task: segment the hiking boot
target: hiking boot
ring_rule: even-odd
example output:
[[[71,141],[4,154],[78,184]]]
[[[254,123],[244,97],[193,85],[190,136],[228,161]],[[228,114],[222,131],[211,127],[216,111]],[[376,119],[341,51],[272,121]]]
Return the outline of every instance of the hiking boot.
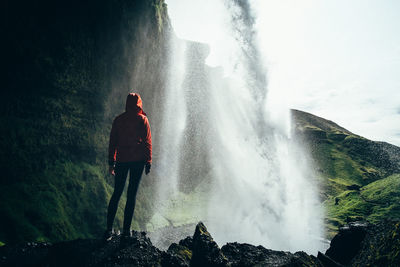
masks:
[[[111,230],[106,230],[103,237],[103,240],[106,241],[106,242],[111,240],[113,236],[113,231]]]
[[[132,235],[131,231],[123,231],[121,235],[121,239],[122,238],[128,239],[132,237]]]
[[[122,235],[121,233],[120,241],[121,245],[126,245],[128,243],[132,236],[130,231],[128,232],[123,231]]]

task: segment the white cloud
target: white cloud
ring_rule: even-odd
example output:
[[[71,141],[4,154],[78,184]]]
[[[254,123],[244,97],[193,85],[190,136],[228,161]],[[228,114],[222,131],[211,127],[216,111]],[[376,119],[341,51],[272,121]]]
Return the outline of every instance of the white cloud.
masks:
[[[252,1],[257,8],[259,17],[258,26],[261,42],[269,64],[270,90],[283,95],[278,99],[285,99],[286,105],[307,111],[334,121],[354,132],[374,140],[381,140],[400,145],[400,115],[397,111],[400,104],[400,63],[400,36],[396,33],[400,32],[400,18],[396,15],[400,5],[397,1],[363,1],[359,0],[347,1],[297,1],[303,4],[293,5],[294,1],[287,0],[273,1]]]
[[[307,0],[298,1],[290,0],[250,0],[258,15],[257,25],[262,49],[266,56],[269,80],[269,88],[273,105],[301,109],[334,121],[353,132],[371,139],[386,141],[400,146],[400,34],[400,15],[400,1],[392,0],[337,0],[333,1]],[[168,0],[169,10],[173,26],[180,37],[210,43],[212,49],[217,47],[223,29],[215,28],[228,18],[220,17],[221,1],[209,0]],[[229,48],[222,50],[212,50],[208,62],[213,65],[223,64],[221,53],[229,53]]]

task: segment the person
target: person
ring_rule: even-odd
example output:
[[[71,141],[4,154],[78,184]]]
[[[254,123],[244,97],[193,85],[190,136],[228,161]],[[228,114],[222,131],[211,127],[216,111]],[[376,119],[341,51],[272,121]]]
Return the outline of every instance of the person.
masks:
[[[149,122],[147,116],[142,107],[142,101],[140,95],[136,93],[131,93],[127,96],[126,103],[126,111],[115,118],[112,125],[109,143],[109,173],[115,177],[115,182],[114,191],[109,203],[107,218],[107,228],[105,234],[105,240],[111,240],[112,236],[112,228],[118,206],[118,204],[124,188],[128,172],[129,170],[129,182],[126,205],[124,212],[124,216],[122,236],[124,238],[130,237],[131,233],[130,228],[135,206],[137,192],[144,168],[146,175],[150,172],[152,157],[152,151],[151,132]]]

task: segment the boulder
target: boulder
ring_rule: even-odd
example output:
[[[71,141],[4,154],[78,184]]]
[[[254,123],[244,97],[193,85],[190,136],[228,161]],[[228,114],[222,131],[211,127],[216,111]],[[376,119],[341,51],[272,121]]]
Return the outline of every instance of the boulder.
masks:
[[[356,184],[353,184],[345,187],[349,190],[361,191],[360,190],[361,186]]]
[[[193,238],[193,242],[192,246],[193,248],[193,252],[192,257],[190,262],[190,266],[200,266],[198,267],[208,266],[212,267],[228,266],[228,261],[222,252],[217,244],[213,239],[205,226],[202,222],[199,222],[196,227],[196,229]]]
[[[332,239],[330,247],[326,252],[326,255],[332,259],[337,262],[345,265],[349,263],[354,256],[358,253],[361,247],[361,243],[365,237],[369,224],[365,222],[352,222],[345,226],[340,228],[338,234]]]
[[[97,262],[91,262],[91,266],[161,266],[161,251],[153,245],[149,238],[147,237],[145,232],[134,232],[131,238],[123,242],[119,242],[119,245],[117,250],[113,252],[113,250],[107,251],[107,248],[102,249],[96,251],[92,256],[91,254],[91,259],[95,259],[100,256],[105,255],[100,252],[104,251],[113,253],[107,257],[100,257],[101,260],[99,265]],[[118,239],[114,241],[118,243]]]
[[[335,261],[328,256],[320,252],[319,251],[317,257],[324,267],[342,267],[343,265]]]
[[[162,258],[161,265],[164,267],[188,267],[190,266],[190,262],[192,258],[192,252],[188,247],[178,244],[175,243],[171,244],[166,253],[163,253]]]
[[[184,246],[190,249],[191,250],[193,250],[193,237],[189,237],[190,236],[186,237],[186,238],[179,241],[179,245]]]
[[[400,266],[400,221],[396,221],[386,220],[376,225],[372,225],[366,229],[367,232],[361,244],[360,249],[356,256],[351,260],[349,265],[354,266]]]
[[[316,257],[308,255],[303,252],[297,252],[293,254],[289,252],[280,251],[276,251],[264,248],[263,246],[256,246],[248,244],[242,244],[234,242],[235,243],[229,243],[223,246],[221,249],[224,254],[227,258],[229,262],[230,266],[244,267],[257,266],[323,266]]]
[[[350,223],[340,229],[338,234],[332,239],[330,248],[326,251],[326,255],[318,255],[319,260],[324,263],[324,266],[334,266],[331,261],[348,266],[400,266],[400,221],[394,221],[386,220],[375,225],[362,221]]]

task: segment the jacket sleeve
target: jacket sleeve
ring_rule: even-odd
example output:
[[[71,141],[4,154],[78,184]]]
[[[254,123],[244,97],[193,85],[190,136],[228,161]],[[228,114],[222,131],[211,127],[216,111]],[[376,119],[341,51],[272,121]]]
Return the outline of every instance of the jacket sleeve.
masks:
[[[147,116],[144,121],[144,134],[143,138],[145,147],[144,153],[145,155],[145,159],[147,163],[151,163],[152,161],[152,146],[151,131],[149,122],[147,118]]]
[[[113,121],[111,132],[110,135],[108,154],[108,161],[110,166],[112,166],[114,165],[116,161],[117,143],[118,135],[117,133],[116,120]]]

